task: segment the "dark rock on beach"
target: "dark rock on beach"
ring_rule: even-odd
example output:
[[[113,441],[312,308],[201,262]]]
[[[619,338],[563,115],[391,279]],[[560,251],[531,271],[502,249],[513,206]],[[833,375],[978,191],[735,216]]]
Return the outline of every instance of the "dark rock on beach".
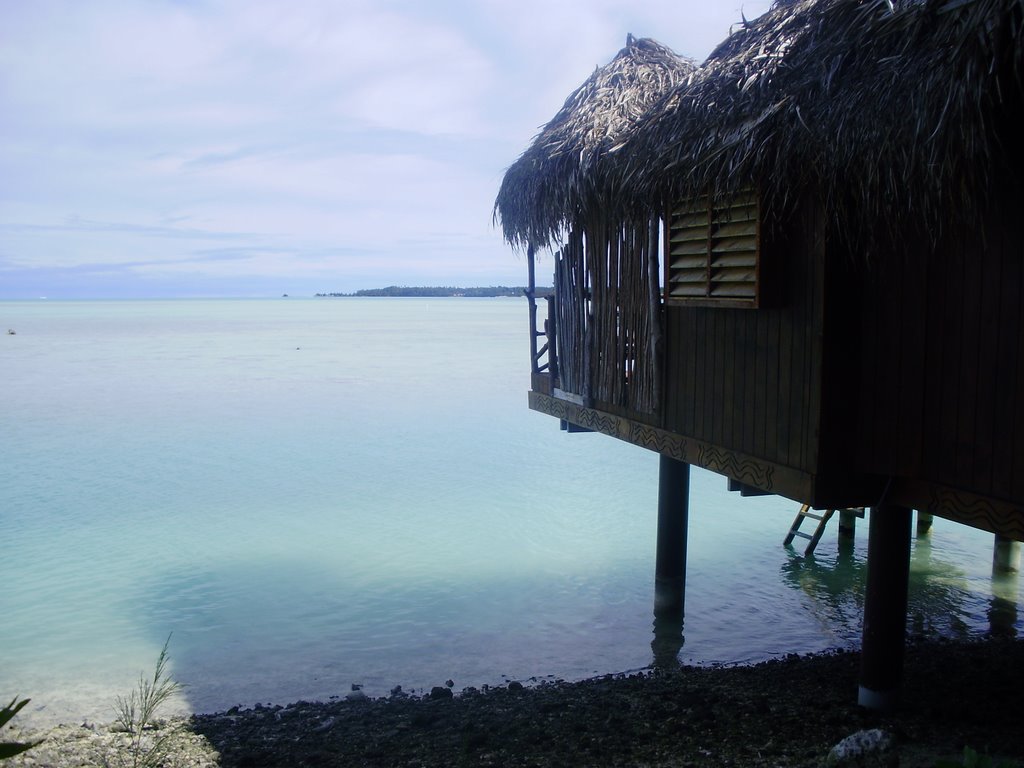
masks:
[[[419,697],[401,692],[388,698],[293,704],[195,716],[169,727],[182,742],[173,765],[255,768],[262,766],[579,766],[820,766],[824,765],[935,766],[940,759],[960,764],[966,747],[1010,765],[1024,765],[1024,742],[1019,733],[1024,717],[1024,641],[990,641],[974,643],[930,642],[908,647],[903,706],[897,714],[883,715],[856,706],[859,653],[845,652],[787,658],[751,666],[706,668],[693,667],[596,678],[580,682],[465,690],[451,697],[435,692],[451,690],[440,686]],[[57,731],[45,746],[58,762],[27,762],[13,764],[60,765],[103,764],[75,761],[73,739],[62,754]]]

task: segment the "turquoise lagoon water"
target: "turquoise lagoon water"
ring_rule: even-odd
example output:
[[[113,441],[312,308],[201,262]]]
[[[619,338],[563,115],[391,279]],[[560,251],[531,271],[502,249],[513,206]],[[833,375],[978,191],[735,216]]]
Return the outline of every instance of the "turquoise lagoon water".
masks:
[[[0,436],[0,696],[31,696],[27,723],[110,719],[112,700],[151,667],[169,634],[173,675],[188,687],[178,709],[201,711],[344,695],[355,684],[377,696],[400,684],[409,692],[454,680],[456,688],[521,680],[576,679],[663,663],[738,663],[859,644],[866,536],[863,522],[854,550],[839,554],[834,523],[811,560],[779,546],[797,506],[781,498],[744,499],[726,491],[723,477],[694,470],[684,642],[652,642],[657,456],[602,435],[561,433],[556,420],[529,411],[526,303],[507,299],[284,299],[0,303],[0,325],[18,333],[0,337]],[[1018,631],[1019,576],[992,583],[990,535],[938,520],[928,538],[915,540],[909,622],[914,633],[959,637]]]

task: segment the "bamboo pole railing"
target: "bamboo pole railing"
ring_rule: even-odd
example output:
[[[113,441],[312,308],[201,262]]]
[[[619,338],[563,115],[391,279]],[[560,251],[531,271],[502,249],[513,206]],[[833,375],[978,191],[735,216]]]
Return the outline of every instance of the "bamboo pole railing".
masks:
[[[660,239],[657,219],[618,224],[595,218],[571,233],[555,258],[553,321],[558,352],[558,378],[561,389],[594,401],[613,404],[646,414],[656,413],[659,406],[661,338],[658,251]]]

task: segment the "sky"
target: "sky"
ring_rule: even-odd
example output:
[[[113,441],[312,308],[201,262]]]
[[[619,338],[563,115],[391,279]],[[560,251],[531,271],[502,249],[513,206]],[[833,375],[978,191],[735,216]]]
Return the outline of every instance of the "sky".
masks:
[[[655,39],[683,55],[702,61],[743,17],[753,19],[768,9],[770,0],[115,0],[0,0],[0,298],[115,298],[309,295],[391,285],[524,285],[525,258],[505,244],[491,214],[503,174],[578,85],[623,48],[627,33]]]

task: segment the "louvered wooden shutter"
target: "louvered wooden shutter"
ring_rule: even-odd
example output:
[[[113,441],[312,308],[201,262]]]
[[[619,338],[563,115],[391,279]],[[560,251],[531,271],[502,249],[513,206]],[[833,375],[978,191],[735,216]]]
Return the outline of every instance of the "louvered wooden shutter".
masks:
[[[758,306],[759,209],[756,195],[751,191],[713,205],[707,197],[696,198],[675,206],[668,217],[667,248],[666,300],[672,302],[725,304],[736,306]]]

